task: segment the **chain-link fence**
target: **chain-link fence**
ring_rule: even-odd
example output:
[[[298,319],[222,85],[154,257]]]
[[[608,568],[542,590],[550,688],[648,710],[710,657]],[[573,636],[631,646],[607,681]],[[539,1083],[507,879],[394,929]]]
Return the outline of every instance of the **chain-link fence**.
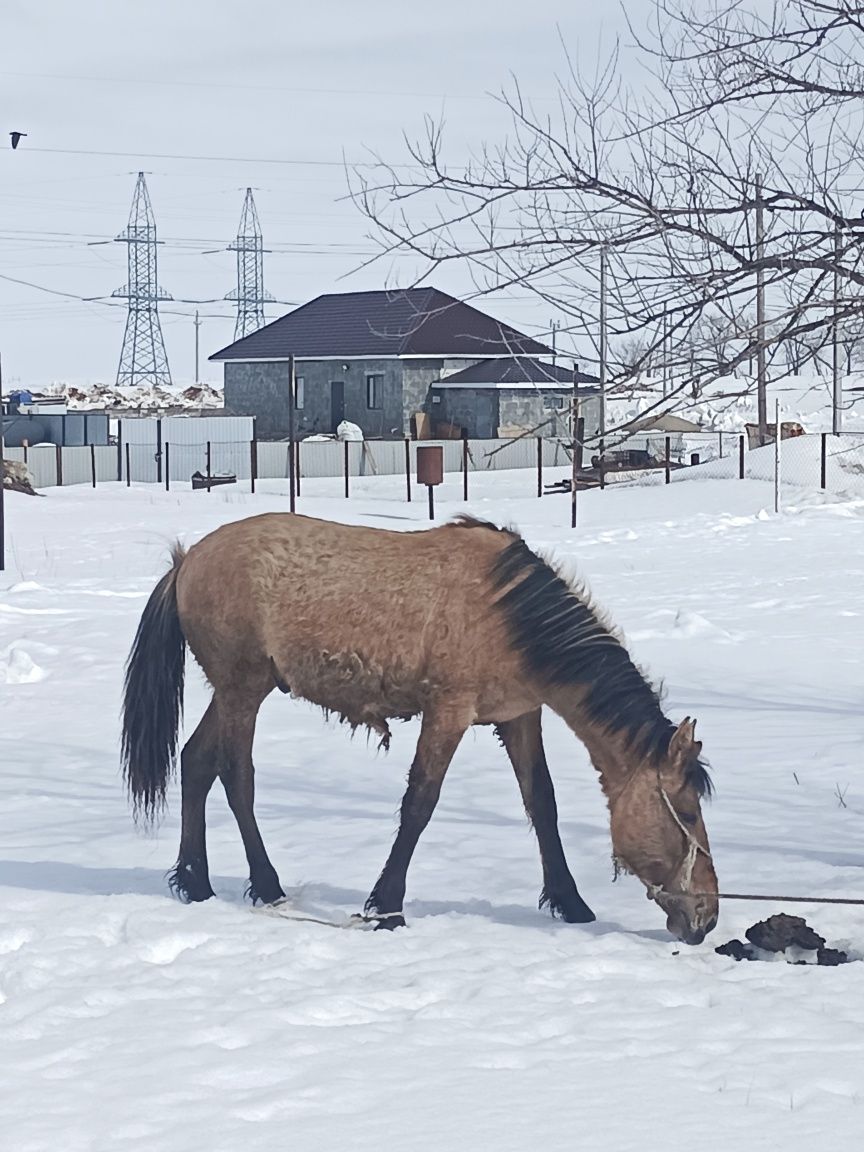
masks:
[[[762,480],[776,483],[778,456],[780,485],[864,496],[864,433],[784,435],[778,449],[772,438],[761,447],[751,429],[750,435],[731,432],[650,433],[607,448],[601,456],[597,448],[584,445],[578,477],[580,487],[602,488],[620,484],[655,485],[689,479]],[[37,487],[75,484],[96,486],[106,482],[159,484],[169,490],[174,487],[210,488],[240,481],[254,488],[257,480],[288,479],[292,473],[289,442],[229,442],[138,444],[127,441],[121,445],[76,447],[45,445],[28,448],[6,448],[5,457],[25,463]],[[299,441],[294,443],[294,473],[298,488],[308,479],[343,478],[347,494],[354,478],[403,475],[408,491],[417,478],[417,449],[435,443],[441,447],[445,475],[462,474],[466,493],[471,475],[513,469],[524,472],[526,491],[542,495],[551,488],[568,489],[572,470],[572,444],[566,439],[524,437],[498,440],[400,441]]]

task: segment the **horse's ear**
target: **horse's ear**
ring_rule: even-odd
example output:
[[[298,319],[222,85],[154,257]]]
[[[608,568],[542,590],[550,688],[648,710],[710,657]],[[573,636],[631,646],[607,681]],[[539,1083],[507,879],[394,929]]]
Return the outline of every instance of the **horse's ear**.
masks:
[[[669,759],[673,768],[683,768],[701,753],[702,746],[701,741],[695,740],[695,729],[696,721],[687,716],[679,725],[670,740],[669,749]]]

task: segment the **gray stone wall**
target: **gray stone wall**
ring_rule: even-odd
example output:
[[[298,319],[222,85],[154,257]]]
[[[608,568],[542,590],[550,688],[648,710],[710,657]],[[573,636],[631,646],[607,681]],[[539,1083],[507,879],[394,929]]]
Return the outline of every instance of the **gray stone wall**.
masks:
[[[432,404],[430,388],[444,376],[459,371],[476,363],[476,359],[437,359],[421,360],[402,360],[403,418],[404,435],[408,435],[410,431],[410,417],[417,412],[427,412],[434,422],[445,422],[450,418],[439,411],[441,404]]]
[[[344,384],[344,418],[360,426],[366,437],[387,439],[410,434],[410,417],[416,412],[427,412],[434,422],[451,422],[465,428],[471,438],[493,438],[502,433],[533,428],[553,414],[544,408],[542,396],[530,389],[434,389],[443,374],[461,370],[476,360],[359,360],[350,361],[297,361],[296,374],[304,380],[303,407],[294,413],[297,437],[335,431],[331,400],[331,382],[340,381]],[[288,436],[288,364],[281,362],[249,364],[227,362],[224,366],[225,409],[232,414],[256,416],[258,437],[262,439],[282,439]],[[596,431],[600,408],[596,397],[583,397],[582,410],[586,418],[586,437]],[[373,374],[383,377],[380,408],[367,408],[366,376]],[[557,427],[549,426],[547,435],[567,435],[566,420],[557,419]]]
[[[235,415],[255,416],[256,420],[256,435],[263,440],[287,437],[288,363],[239,363],[225,362],[224,367],[224,404],[226,412]]]
[[[399,437],[404,435],[401,388],[401,363],[394,360],[357,360],[352,362],[328,361],[298,361],[295,370],[297,377],[303,379],[303,406],[295,411],[296,436],[334,432],[331,398],[331,381],[342,381],[344,388],[344,418],[358,425],[367,437]],[[288,364],[284,362],[249,364],[226,362],[224,368],[225,409],[232,414],[256,416],[259,439],[281,439],[288,436]],[[366,375],[382,375],[381,408],[367,408]]]
[[[531,430],[546,422],[541,435],[566,437],[570,434],[569,419],[570,395],[563,393],[552,393],[548,395],[565,395],[565,408],[561,410],[546,406],[543,394],[528,389],[510,390],[503,389],[499,393],[499,435],[508,435]],[[585,440],[596,436],[599,425],[599,399],[595,396],[582,396],[580,400],[580,414],[585,420]]]
[[[303,419],[303,434],[336,432],[331,402],[331,383],[337,381],[344,383],[344,418],[360,427],[366,437],[377,438],[399,437],[403,435],[401,384],[401,366],[399,361],[359,359],[351,361],[297,361],[296,374],[304,378],[304,408],[299,414]],[[366,375],[378,375],[383,377],[379,408],[367,408]]]
[[[495,389],[455,388],[432,388],[431,409],[433,422],[449,422],[462,428],[470,438],[484,439],[498,437],[499,413],[498,397]]]

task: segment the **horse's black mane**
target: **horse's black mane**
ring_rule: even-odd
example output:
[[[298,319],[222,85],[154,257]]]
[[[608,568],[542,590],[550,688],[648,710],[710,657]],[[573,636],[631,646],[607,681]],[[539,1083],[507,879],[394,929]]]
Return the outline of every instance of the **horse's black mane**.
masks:
[[[662,712],[659,695],[635,665],[624,645],[596,613],[583,591],[572,586],[515,533],[509,532],[512,540],[496,559],[492,574],[495,588],[500,594],[495,604],[503,611],[513,632],[514,644],[533,673],[548,684],[558,686],[579,685],[587,688],[584,703],[595,723],[611,731],[626,733],[636,756],[658,763],[666,756],[676,727]],[[711,782],[705,764],[695,756],[687,771],[687,780],[702,795],[711,795]]]

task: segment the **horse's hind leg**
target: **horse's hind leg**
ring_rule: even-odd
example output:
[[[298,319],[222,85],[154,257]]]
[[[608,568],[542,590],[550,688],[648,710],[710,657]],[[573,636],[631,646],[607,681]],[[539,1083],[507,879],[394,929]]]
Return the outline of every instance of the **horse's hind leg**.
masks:
[[[407,869],[420,836],[430,819],[438,800],[444,777],[458,745],[470,722],[452,711],[424,712],[418,743],[401,806],[399,830],[385,866],[365,905],[367,914],[380,916],[379,927],[391,929],[405,924],[402,910],[405,893]]]
[[[498,724],[496,728],[513,766],[518,781],[526,812],[535,829],[542,862],[544,883],[540,899],[540,907],[548,905],[554,914],[571,923],[591,922],[595,919],[594,914],[581,898],[567,864],[558,830],[558,817],[553,784],[549,772],[542,741],[540,709],[509,721]]]
[[[250,699],[223,698],[219,700],[220,758],[219,772],[229,804],[237,822],[249,865],[249,894],[254,902],[273,903],[284,896],[277,874],[268,857],[254,814],[254,770],[252,758],[252,749],[257,711],[264,696]]]
[[[214,895],[209,878],[206,848],[205,815],[206,798],[217,775],[218,759],[218,729],[215,702],[212,701],[195,731],[183,749],[181,756],[182,825],[180,847],[176,866],[168,879],[171,887],[181,899],[188,901],[202,901]]]

